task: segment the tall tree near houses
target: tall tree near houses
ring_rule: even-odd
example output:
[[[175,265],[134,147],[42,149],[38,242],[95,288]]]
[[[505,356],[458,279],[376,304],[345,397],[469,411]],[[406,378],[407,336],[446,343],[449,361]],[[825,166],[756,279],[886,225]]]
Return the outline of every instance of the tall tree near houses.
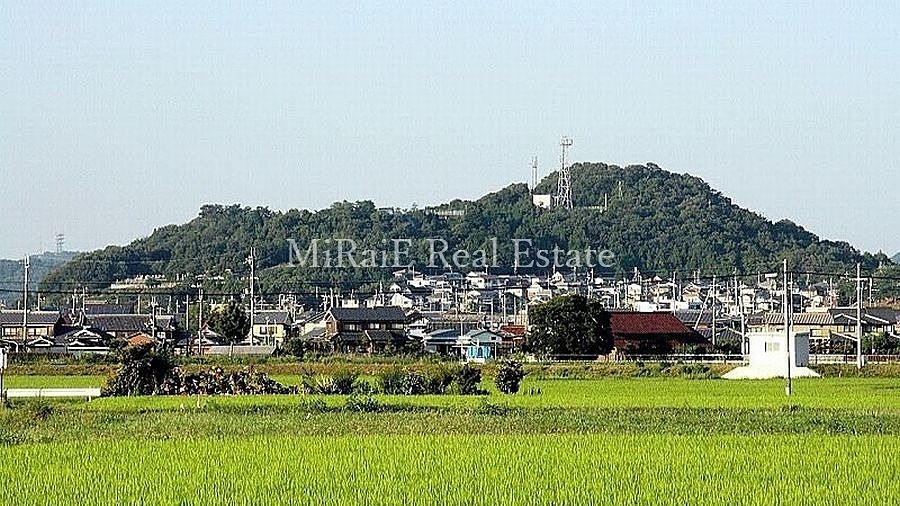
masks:
[[[242,305],[237,300],[231,300],[227,306],[212,313],[209,318],[209,324],[212,329],[224,337],[231,347],[230,351],[233,355],[234,344],[239,342],[247,336],[250,330],[251,323]]]
[[[610,353],[613,348],[613,340],[611,324],[611,315],[599,301],[589,299],[580,295],[559,296],[532,308],[529,313],[529,321],[532,326],[528,341],[529,349],[541,356],[568,356],[596,357]]]

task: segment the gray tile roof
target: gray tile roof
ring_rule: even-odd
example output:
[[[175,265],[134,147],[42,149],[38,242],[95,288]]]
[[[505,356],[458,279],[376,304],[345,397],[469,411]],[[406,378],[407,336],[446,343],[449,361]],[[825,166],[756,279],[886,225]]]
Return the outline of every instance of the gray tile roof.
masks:
[[[332,308],[328,311],[337,321],[342,322],[354,323],[371,322],[406,322],[406,317],[405,313],[401,308],[393,306],[388,307],[366,308]]]
[[[147,332],[152,330],[151,318],[150,315],[138,314],[129,314],[125,315],[91,315],[87,317],[86,322],[89,326],[98,329],[108,332]],[[170,315],[165,315],[161,316],[157,316],[157,330],[171,330],[174,322],[174,317]]]
[[[47,326],[54,325],[62,318],[58,312],[46,311],[28,311],[28,322],[29,326],[34,325]],[[21,326],[23,322],[23,314],[20,309],[15,311],[0,311],[0,326]]]
[[[288,311],[259,311],[254,314],[253,323],[255,325],[263,325],[267,324],[276,325],[291,325],[292,320]]]

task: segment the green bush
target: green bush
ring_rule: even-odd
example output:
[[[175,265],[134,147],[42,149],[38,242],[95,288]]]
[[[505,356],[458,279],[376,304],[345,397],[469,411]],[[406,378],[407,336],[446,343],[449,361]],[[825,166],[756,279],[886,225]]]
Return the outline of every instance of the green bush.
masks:
[[[455,383],[458,395],[478,395],[486,393],[480,389],[481,377],[481,370],[468,364],[464,364],[459,370],[456,375]]]
[[[380,403],[370,395],[353,394],[347,398],[344,407],[345,411],[358,412],[364,412],[368,413],[381,411],[382,407]]]
[[[378,382],[382,393],[389,395],[403,395],[406,381],[406,373],[403,369],[396,367],[387,370],[378,375]]]
[[[128,346],[122,349],[119,354],[122,364],[108,382],[102,392],[104,396],[117,396],[150,395],[163,393],[167,383],[171,381],[176,369],[174,363],[171,352],[166,348],[152,344],[147,344],[138,346]]]
[[[495,380],[496,385],[501,392],[507,394],[514,394],[518,392],[520,387],[521,382],[525,375],[522,368],[522,364],[516,361],[502,361]]]
[[[302,380],[301,385],[304,392],[311,394],[334,395],[349,395],[355,393],[360,384],[357,380],[358,375],[350,372],[346,372],[333,375],[325,375],[313,377],[307,377]]]

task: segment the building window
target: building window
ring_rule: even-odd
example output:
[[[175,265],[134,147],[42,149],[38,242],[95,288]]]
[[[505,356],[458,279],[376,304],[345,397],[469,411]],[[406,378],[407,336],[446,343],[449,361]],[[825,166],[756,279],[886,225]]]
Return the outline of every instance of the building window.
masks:
[[[765,345],[765,351],[768,352],[776,352],[780,351],[780,343],[778,342],[766,342]]]

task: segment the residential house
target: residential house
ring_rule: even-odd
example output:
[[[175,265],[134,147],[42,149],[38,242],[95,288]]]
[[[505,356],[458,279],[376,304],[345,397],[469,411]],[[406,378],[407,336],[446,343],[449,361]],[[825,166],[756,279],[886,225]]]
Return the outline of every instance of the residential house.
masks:
[[[260,343],[277,346],[283,343],[288,336],[293,322],[289,311],[282,310],[263,310],[253,313],[252,332],[255,343],[260,344]]]
[[[615,352],[618,357],[624,354],[667,354],[676,351],[688,351],[689,347],[710,344],[699,333],[683,324],[674,314],[667,312],[643,313],[639,312],[613,311],[611,315],[611,323]]]
[[[176,338],[177,323],[173,315],[157,315],[154,320],[149,314],[97,314],[93,315],[83,315],[79,326],[92,328],[106,333],[117,339],[128,339],[139,333],[146,333],[155,339],[170,342]]]
[[[468,332],[460,336],[457,341],[457,346],[461,349],[464,360],[468,362],[483,363],[497,359],[503,340],[501,335],[495,332],[484,329],[477,329]]]
[[[459,356],[460,352],[458,345],[460,334],[457,329],[449,328],[442,328],[427,333],[422,337],[423,348],[426,352],[436,354],[447,357]]]
[[[325,320],[326,329],[324,338],[329,341],[332,350],[347,353],[366,353],[371,354],[411,348],[419,345],[409,338],[406,331],[407,319],[405,312],[399,307],[388,306],[373,308],[332,308],[326,313]]]
[[[5,310],[0,312],[0,341],[15,350],[22,350],[27,342],[44,339],[51,340],[57,334],[65,322],[59,313],[50,311],[27,311],[27,323],[25,323],[25,316],[21,310]]]

